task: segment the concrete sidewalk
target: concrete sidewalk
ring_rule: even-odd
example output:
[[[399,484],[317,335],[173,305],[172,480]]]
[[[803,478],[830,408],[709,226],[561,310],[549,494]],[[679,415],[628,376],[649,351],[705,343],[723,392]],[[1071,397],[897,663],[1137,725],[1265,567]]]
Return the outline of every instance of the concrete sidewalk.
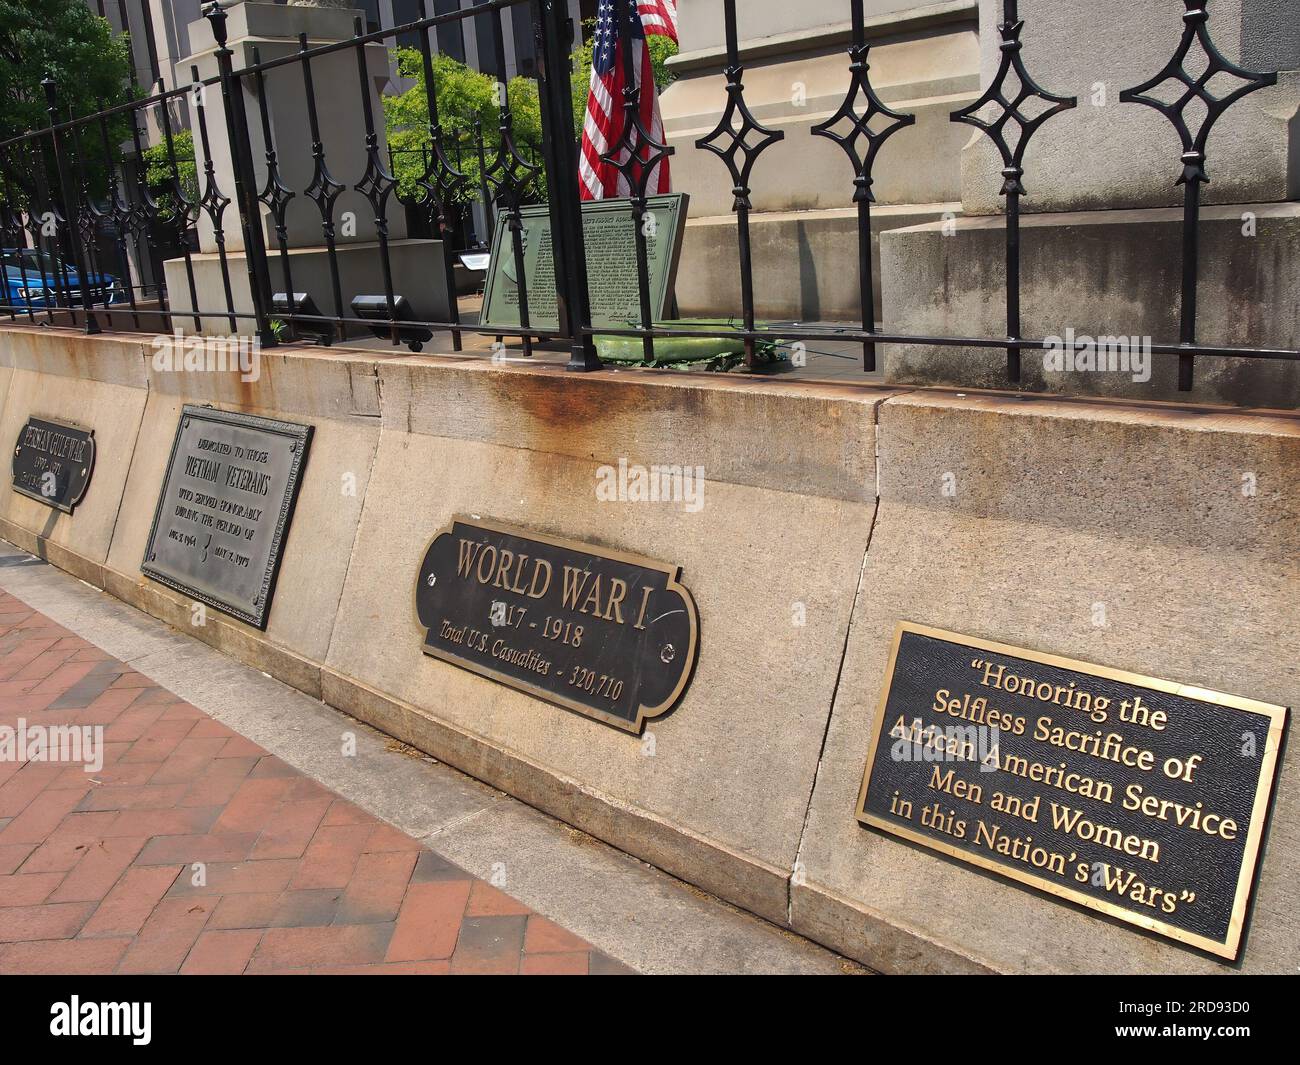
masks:
[[[102,726],[103,766],[93,772],[69,762],[0,759],[0,972],[408,972],[412,973],[857,972],[843,959],[704,895],[436,762],[0,543],[0,726]]]

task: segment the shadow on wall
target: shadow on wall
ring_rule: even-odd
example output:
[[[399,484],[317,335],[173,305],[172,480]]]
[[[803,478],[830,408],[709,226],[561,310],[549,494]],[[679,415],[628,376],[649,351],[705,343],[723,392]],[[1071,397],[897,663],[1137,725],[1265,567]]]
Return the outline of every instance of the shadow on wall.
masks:
[[[821,320],[821,305],[816,260],[804,223],[800,222],[797,226],[797,239],[800,285],[801,320],[816,321]]]

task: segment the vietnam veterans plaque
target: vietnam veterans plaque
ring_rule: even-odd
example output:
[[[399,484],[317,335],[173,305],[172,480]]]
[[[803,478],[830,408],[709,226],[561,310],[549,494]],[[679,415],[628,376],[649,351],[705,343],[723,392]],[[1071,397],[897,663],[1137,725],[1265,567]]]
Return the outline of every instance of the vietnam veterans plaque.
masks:
[[[1282,707],[902,622],[895,637],[857,809],[859,822],[1230,960],[1238,954],[1287,714]]]
[[[669,712],[684,692],[693,672],[698,646],[698,618],[693,598],[679,582],[680,568],[595,546],[556,539],[468,518],[457,518],[431,542],[421,566],[416,589],[416,613],[426,631],[425,653],[624,730],[639,734],[646,720]]]
[[[641,316],[633,218],[629,199],[611,199],[584,203],[581,210],[588,271],[592,324],[607,328],[639,324]],[[646,235],[652,311],[655,322],[670,316],[689,200],[686,193],[649,197],[646,210],[653,221]],[[530,327],[553,330],[558,328],[555,269],[548,207],[541,205],[521,209],[521,236]],[[498,216],[484,293],[481,321],[485,326],[520,326],[518,284],[512,236],[504,212]]]
[[[310,426],[190,405],[183,408],[141,570],[149,577],[258,628],[265,628],[283,549],[313,431]]]
[[[96,450],[93,431],[72,424],[31,416],[21,430],[15,445],[12,463],[12,487],[18,493],[65,513],[71,514],[86,492],[93,472]]]

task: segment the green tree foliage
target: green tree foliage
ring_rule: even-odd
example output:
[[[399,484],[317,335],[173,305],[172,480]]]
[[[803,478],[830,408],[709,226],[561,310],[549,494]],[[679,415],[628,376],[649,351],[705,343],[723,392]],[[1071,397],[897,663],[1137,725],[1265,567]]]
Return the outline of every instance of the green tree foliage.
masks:
[[[160,215],[164,220],[170,219],[174,206],[175,189],[178,182],[185,197],[190,200],[196,200],[200,195],[193,135],[189,129],[182,129],[174,132],[172,139],[172,151],[170,151],[164,138],[142,152],[147,184],[161,209]]]
[[[459,198],[463,204],[478,198],[479,180],[475,124],[481,123],[489,167],[500,142],[498,130],[498,104],[495,78],[475,71],[447,55],[435,55],[433,61],[437,105],[446,149],[453,165],[470,177]],[[401,75],[417,83],[405,93],[384,98],[388,141],[402,197],[411,198],[424,168],[425,153],[429,147],[427,98],[421,56],[415,49],[400,49],[397,56]],[[537,81],[517,76],[507,87],[516,144],[528,160],[540,163],[541,123]],[[579,138],[585,116],[592,59],[591,34],[595,25],[587,23],[588,42],[574,53],[573,88],[574,138]],[[655,36],[649,42],[656,84],[661,90],[674,80],[666,65],[668,58],[677,53],[677,46],[665,38]],[[532,200],[545,196],[544,176],[539,176]]]
[[[49,123],[46,94],[42,83],[47,75],[54,80],[59,119],[90,114],[123,101],[130,65],[126,36],[114,34],[108,22],[91,13],[82,0],[0,0],[0,141],[45,128]],[[93,196],[102,196],[107,188],[108,161],[104,157],[100,128],[97,122],[77,129],[79,140],[64,138],[69,181],[76,184],[83,178]],[[25,207],[29,194],[23,187],[39,165],[53,186],[55,170],[51,138],[43,137],[9,151],[11,188],[17,207]],[[126,117],[120,115],[109,122],[109,144],[114,145],[129,134]]]
[[[41,83],[48,73],[54,80],[61,114],[85,115],[122,100],[130,63],[126,37],[114,34],[108,22],[93,14],[82,0],[0,0],[0,100],[0,139],[7,139],[47,125],[46,100]]]
[[[475,71],[447,55],[435,55],[432,61],[439,119],[444,136],[444,147],[453,166],[470,177],[460,196],[461,203],[476,199],[480,176],[476,144],[476,123],[480,124],[489,167],[500,143],[497,83],[493,77]],[[409,198],[416,194],[416,182],[424,171],[424,153],[429,147],[427,94],[420,51],[404,48],[398,50],[399,74],[416,82],[408,91],[383,98],[388,141],[402,197]],[[537,82],[517,76],[506,87],[513,120],[514,141],[523,156],[531,162],[540,162],[541,122]],[[544,191],[539,185],[533,192],[538,196]]]

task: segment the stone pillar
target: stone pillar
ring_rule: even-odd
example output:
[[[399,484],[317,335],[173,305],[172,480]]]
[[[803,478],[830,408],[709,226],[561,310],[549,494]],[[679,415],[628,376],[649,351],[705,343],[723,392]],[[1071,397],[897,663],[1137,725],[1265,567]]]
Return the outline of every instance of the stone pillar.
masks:
[[[1173,125],[1153,108],[1119,101],[1121,91],[1144,83],[1163,69],[1175,53],[1184,27],[1182,0],[1094,0],[1084,5],[1051,0],[1021,0],[1023,56],[1028,71],[1047,91],[1078,97],[1077,107],[1050,118],[1034,136],[1025,158],[1022,239],[1022,336],[1148,337],[1155,343],[1178,343],[1180,307],[1181,144]],[[1279,71],[1277,86],[1256,91],[1233,104],[1217,121],[1207,142],[1208,185],[1202,187],[1198,341],[1209,345],[1293,348],[1300,346],[1300,60],[1300,23],[1293,0],[1208,0],[1210,36],[1227,59],[1254,71]],[[887,233],[882,239],[883,325],[891,331],[958,336],[1005,336],[1001,161],[991,141],[968,126],[961,158],[961,218]],[[1272,406],[1296,406],[1300,371],[1294,363],[1205,357],[1196,359],[1196,385],[1191,394],[1177,391],[1177,357],[1154,355],[1150,380],[1135,380],[1133,372],[1057,371],[1037,352],[1024,352],[1023,389]],[[885,349],[886,378],[892,382],[1008,388],[1003,351],[891,346]],[[980,0],[981,86],[988,86],[997,69],[1002,0]],[[1195,43],[1185,66],[1194,77],[1206,68]],[[1205,113],[1189,106],[1187,121],[1195,132]],[[1178,97],[1152,90],[1165,103]],[[1224,96],[1217,79],[1208,89]]]
[[[1076,108],[1050,119],[1034,136],[1026,160],[1024,211],[1062,211],[1181,206],[1179,142],[1171,122],[1151,108],[1120,101],[1120,90],[1141,84],[1161,70],[1176,51],[1184,26],[1182,0],[1096,0],[1082,5],[1055,0],[1020,0],[1019,10],[1026,23],[1023,54],[1030,73],[1049,91],[1079,97]],[[1215,125],[1207,146],[1210,183],[1203,188],[1203,203],[1276,202],[1300,198],[1300,12],[1294,0],[1208,0],[1210,35],[1225,57],[1253,71],[1283,71],[1277,86],[1260,90],[1235,103]],[[1001,213],[999,156],[987,137],[973,136],[962,151],[962,203],[967,214]],[[981,85],[987,85],[998,69],[1002,0],[980,0]],[[1193,62],[1201,52],[1195,44],[1186,65],[1198,77],[1206,65]],[[1188,108],[1189,125],[1204,116]],[[1218,81],[1206,87],[1220,96]],[[1238,82],[1223,74],[1228,89]]]
[[[333,217],[345,316],[352,296],[385,292],[374,208],[353,186],[365,175],[367,160],[362,91],[355,49],[348,48],[310,61],[326,167],[335,181],[347,187],[336,200]],[[281,181],[296,194],[286,210],[286,244],[290,249],[293,289],[308,292],[324,315],[336,312],[320,209],[302,194],[313,180],[314,162],[302,65],[291,63],[265,73],[267,107]],[[227,41],[235,71],[253,64],[255,48],[263,62],[298,52],[298,35],[305,32],[313,48],[353,37],[354,19],[364,13],[324,0],[312,4],[237,3],[227,9]],[[407,297],[418,316],[445,321],[449,311],[440,241],[408,240],[405,213],[394,192],[387,201],[389,250],[395,291]],[[219,310],[225,303],[215,231],[206,212],[199,219],[200,254],[193,260],[201,309]],[[206,93],[207,131],[218,188],[225,197],[234,198],[232,155],[219,91],[214,85]],[[389,81],[388,49],[377,43],[365,46],[367,81],[382,161],[388,163],[381,93]],[[223,218],[224,241],[238,310],[245,308],[248,284],[238,213],[232,201]],[[242,80],[257,192],[264,190],[267,179],[266,149],[255,82],[251,77]],[[193,53],[184,66],[196,65],[201,79],[217,75],[216,45],[209,22],[204,18],[188,26]],[[273,292],[285,290],[279,239],[272,210],[259,204]],[[167,262],[168,289],[175,309],[189,309],[184,259]],[[202,191],[205,158],[193,104],[190,113]],[[205,318],[204,329],[217,329],[225,319]]]
[[[759,122],[785,132],[785,139],[764,152],[755,169],[752,184],[756,300],[762,317],[859,320],[853,171],[840,147],[810,130],[836,113],[848,92],[851,31],[848,0],[749,0],[737,6],[746,101]],[[921,4],[913,0],[865,0],[865,11],[873,85],[887,105],[916,114],[916,123],[893,136],[879,154],[875,169],[875,234],[961,210],[961,149],[967,135],[947,122],[948,111],[973,101],[978,93],[979,48],[976,0]],[[738,268],[730,180],[720,160],[694,146],[717,125],[725,106],[725,28],[722,0],[695,0],[679,5],[681,52],[669,64],[680,78],[662,94],[661,105],[668,141],[677,149],[672,161],[673,188],[691,195],[691,212],[677,286],[682,314],[730,314],[739,310]]]

